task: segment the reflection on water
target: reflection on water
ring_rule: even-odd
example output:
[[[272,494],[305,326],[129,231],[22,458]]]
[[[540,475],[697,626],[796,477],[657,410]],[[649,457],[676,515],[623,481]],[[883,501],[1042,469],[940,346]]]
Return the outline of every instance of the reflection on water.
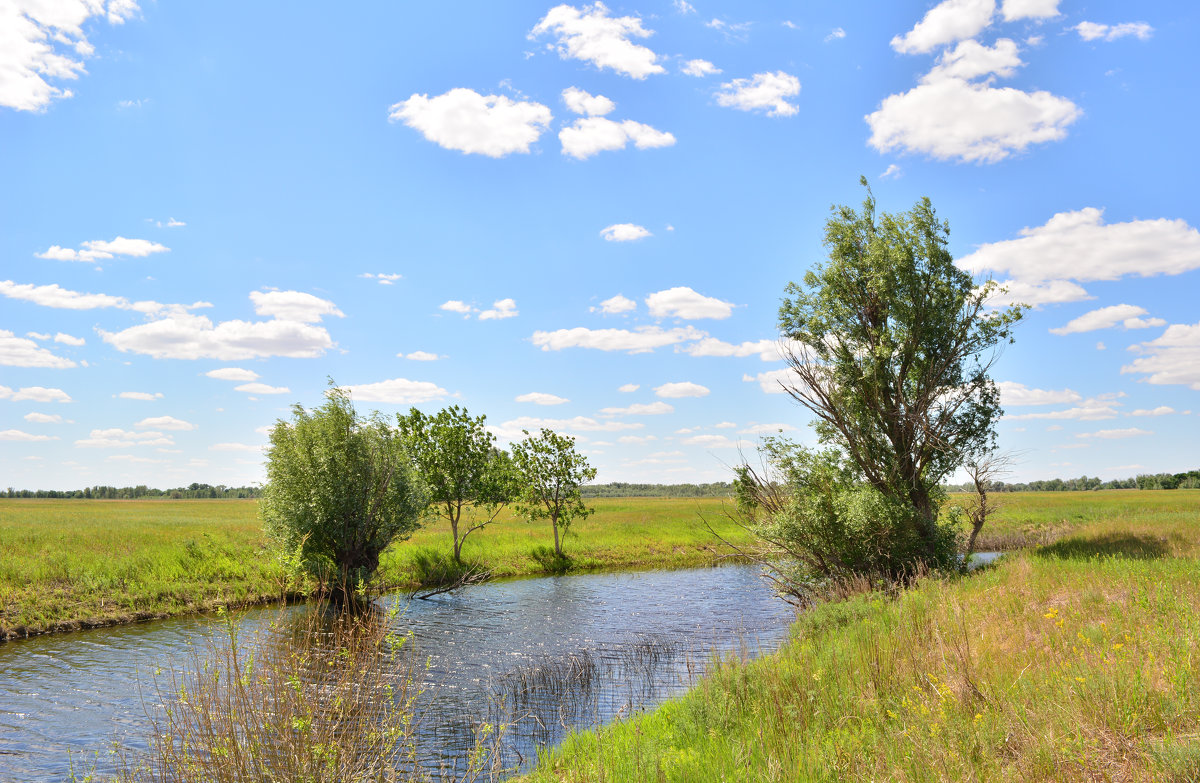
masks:
[[[399,630],[412,633],[419,661],[428,661],[420,710],[420,754],[433,767],[460,768],[481,721],[512,722],[501,746],[505,765],[518,765],[536,756],[536,746],[557,743],[572,728],[589,726],[644,707],[680,690],[701,670],[711,651],[747,651],[775,647],[784,637],[792,612],[765,587],[751,566],[729,566],[721,568],[576,575],[491,583],[407,605],[394,618]],[[145,699],[153,710],[152,676],[156,668],[184,665],[215,628],[210,618],[183,618],[144,624],[35,638],[0,645],[0,780],[61,780],[69,773],[68,750],[87,767],[98,750],[98,769],[107,768],[106,750],[114,738],[138,748],[147,727]],[[242,622],[246,639],[278,616],[277,609],[248,611]]]

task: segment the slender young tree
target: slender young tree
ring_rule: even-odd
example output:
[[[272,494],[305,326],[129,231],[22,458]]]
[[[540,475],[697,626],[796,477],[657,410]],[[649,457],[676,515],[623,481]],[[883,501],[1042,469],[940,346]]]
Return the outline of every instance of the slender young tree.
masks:
[[[590,466],[585,458],[574,450],[574,437],[560,435],[544,427],[536,437],[524,431],[526,438],[512,446],[512,457],[519,479],[518,510],[530,520],[549,519],[553,530],[556,557],[564,557],[561,540],[574,520],[584,518],[593,512],[582,501],[580,487],[596,478],[596,469]]]
[[[511,458],[495,446],[495,437],[485,426],[486,416],[471,417],[465,408],[452,406],[430,416],[413,407],[407,415],[398,415],[397,420],[419,471],[430,490],[430,503],[426,515],[448,521],[452,534],[454,560],[461,565],[461,548],[468,536],[490,524],[512,499],[515,488]]]
[[[299,551],[305,567],[330,587],[332,600],[340,604],[357,604],[355,588],[369,580],[378,566],[380,553],[393,542],[408,537],[418,526],[428,495],[397,430],[389,426],[377,413],[366,420],[356,414],[347,391],[333,386],[325,393],[326,403],[310,412],[295,404],[291,423],[280,419],[271,432],[267,466],[268,481],[262,492],[259,509],[267,534],[288,552]]]

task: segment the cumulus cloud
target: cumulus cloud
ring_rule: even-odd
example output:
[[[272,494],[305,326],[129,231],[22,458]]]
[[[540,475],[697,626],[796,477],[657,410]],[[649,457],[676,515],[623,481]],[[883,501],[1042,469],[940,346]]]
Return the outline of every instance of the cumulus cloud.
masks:
[[[724,319],[730,317],[733,307],[731,303],[702,295],[690,288],[679,286],[653,293],[645,299],[651,315],[656,318],[671,317],[691,320],[696,319]]]
[[[1068,420],[1091,421],[1115,418],[1118,414],[1116,408],[1121,405],[1112,398],[1112,396],[1085,399],[1079,405],[1069,408],[1055,411],[1028,413],[1006,416],[1011,420]]]
[[[1125,428],[1121,429],[1100,430],[1092,433],[1078,433],[1075,437],[1083,439],[1093,438],[1102,439],[1120,439],[1154,434],[1150,431],[1136,428]]]
[[[1024,64],[1019,55],[1019,47],[1012,39],[1002,38],[992,47],[987,47],[974,40],[961,41],[955,48],[944,52],[931,70],[920,79],[924,83],[934,83],[950,79],[958,79],[967,81],[983,76],[993,74],[999,77],[1010,77]]]
[[[211,445],[209,449],[215,451],[243,452],[260,453],[266,448],[261,445],[248,444],[237,442],[222,442]]]
[[[249,394],[260,394],[269,395],[290,393],[290,388],[282,386],[272,386],[262,383],[252,382],[239,385],[234,388],[235,391],[243,392]]]
[[[687,445],[700,446],[706,448],[739,448],[739,443],[723,435],[709,434],[697,435],[682,439],[681,443]]]
[[[1145,22],[1134,22],[1109,25],[1084,21],[1073,27],[1082,39],[1087,41],[1102,40],[1108,42],[1127,36],[1134,36],[1140,40],[1147,40],[1152,36],[1153,28]]]
[[[669,382],[654,388],[654,391],[657,396],[665,398],[682,398],[703,397],[710,394],[710,389],[702,385],[691,382]]]
[[[610,298],[601,302],[598,308],[594,307],[589,309],[594,312],[597,311],[607,314],[618,314],[635,310],[636,308],[636,302],[620,294],[618,294]]]
[[[840,27],[835,27],[829,34],[825,36],[824,41],[825,43],[829,43],[833,41],[842,39],[846,37],[846,33],[844,29]]]
[[[34,367],[60,369],[78,366],[74,361],[57,355],[46,349],[40,347],[31,339],[15,336],[13,332],[0,329],[0,365],[22,367]]]
[[[352,385],[345,387],[356,401],[401,404],[416,404],[443,399],[448,395],[447,390],[431,382],[410,380],[402,378],[397,378],[366,384]]]
[[[618,387],[618,392],[625,393],[629,393],[636,392],[640,388],[640,384],[635,384],[629,383]]]
[[[122,448],[136,446],[167,446],[174,445],[173,439],[160,431],[150,430],[142,432],[128,431],[118,428],[93,429],[88,438],[74,441],[77,447],[90,448]]]
[[[1066,303],[1094,299],[1084,288],[1077,284],[1066,280],[1039,281],[1035,282],[1009,279],[1001,281],[998,290],[987,300],[990,307],[1002,307],[1020,303],[1036,307],[1045,304]]]
[[[607,68],[635,79],[643,79],[652,74],[664,73],[665,69],[658,64],[659,56],[649,48],[633,42],[631,38],[647,38],[654,33],[644,27],[640,18],[634,16],[614,17],[609,15],[609,10],[601,1],[578,8],[563,4],[553,8],[535,26],[529,34],[530,41],[546,34],[556,38],[554,48],[563,59],[574,59],[591,63],[601,69]]]
[[[1156,339],[1130,347],[1131,351],[1142,354],[1120,370],[1122,374],[1132,373],[1146,376],[1141,380],[1154,385],[1185,385],[1194,390],[1200,391],[1200,321],[1195,324],[1172,324]]]
[[[59,332],[54,337],[54,342],[76,347],[85,345],[86,339]]]
[[[525,430],[533,432],[541,428],[551,429],[560,432],[615,432],[641,429],[645,426],[639,422],[627,422],[612,420],[601,421],[588,417],[579,416],[568,419],[560,419],[529,417],[520,417],[503,422],[498,425],[489,425],[488,429],[502,439],[509,440],[521,438]]]
[[[615,104],[612,100],[602,95],[593,95],[579,88],[572,86],[562,91],[562,98],[569,110],[575,113],[590,116],[603,116],[614,110]]]
[[[1090,207],[1075,211],[1056,213],[1045,225],[1020,229],[1019,238],[983,245],[973,253],[958,260],[959,267],[976,274],[990,272],[1009,274],[1021,282],[1115,280],[1134,274],[1144,277],[1178,274],[1200,268],[1200,233],[1181,219],[1172,220],[1163,218],[1104,224],[1102,209]]]
[[[9,429],[0,431],[0,441],[31,442],[40,442],[53,440],[57,440],[57,437],[27,433],[23,431],[12,429]]]
[[[548,128],[552,118],[551,109],[537,102],[515,101],[505,96],[491,95],[484,96],[468,88],[455,88],[442,95],[431,98],[422,94],[416,94],[390,107],[388,120],[401,122],[422,133],[426,139],[447,149],[499,158],[514,153],[529,153],[531,147]]]
[[[24,419],[32,423],[52,424],[69,423],[74,423],[66,420],[59,414],[47,414],[39,412],[31,412],[24,415]]]
[[[208,377],[221,380],[241,382],[248,382],[256,380],[260,377],[257,373],[247,369],[234,367],[227,367],[209,371],[204,374]]]
[[[531,338],[533,343],[544,351],[554,351],[575,347],[590,348],[605,351],[625,351],[632,354],[650,352],[659,347],[700,339],[707,335],[691,326],[666,330],[659,327],[643,326],[633,330],[617,329],[600,329],[596,330],[580,327],[550,331],[535,331]]]
[[[395,281],[402,279],[402,275],[398,273],[363,273],[358,276],[367,279],[374,279],[379,285],[393,285]]]
[[[1058,7],[1059,0],[1003,0],[1002,14],[1005,21],[1015,21],[1028,18],[1042,20],[1054,17],[1059,14]]]
[[[404,354],[397,354],[397,356],[411,360],[418,361],[434,361],[440,358],[438,354],[419,350]]]
[[[670,404],[658,401],[650,404],[637,403],[624,407],[605,407],[600,410],[600,414],[607,417],[614,416],[645,415],[663,415],[673,413],[675,409]]]
[[[787,368],[752,374],[743,374],[742,381],[747,382],[757,382],[764,393],[773,394],[780,394],[785,393],[784,385],[795,382],[794,372]]]
[[[736,79],[723,84],[715,96],[719,105],[744,111],[752,111],[765,112],[768,117],[791,116],[798,113],[798,107],[785,99],[799,94],[801,87],[798,78],[782,71],[770,73],[758,73],[747,79]]]
[[[1174,414],[1178,412],[1170,406],[1159,406],[1153,409],[1136,409],[1128,413],[1127,416],[1154,417]]]
[[[703,77],[723,73],[722,69],[718,68],[712,63],[703,59],[693,59],[684,63],[680,71],[686,75],[697,77]]]
[[[152,401],[163,398],[164,395],[160,392],[153,393],[130,391],[119,392],[117,397],[123,399],[129,399],[143,401]]]
[[[206,317],[183,313],[173,313],[169,317],[114,332],[98,330],[102,338],[120,351],[144,354],[156,358],[238,360],[274,356],[309,358],[319,356],[334,345],[329,333],[322,327],[303,322],[274,319],[260,322],[236,320],[214,323]]]
[[[1146,315],[1148,311],[1141,307],[1125,304],[1120,304],[1090,311],[1070,321],[1065,326],[1049,329],[1052,334],[1063,335],[1086,332],[1110,328],[1120,325],[1125,329],[1133,329],[1165,326],[1167,322],[1160,318],[1143,319],[1139,316]]]
[[[755,435],[774,434],[797,430],[795,426],[785,423],[763,423],[752,425],[739,431],[739,434]]]
[[[197,425],[171,416],[160,416],[156,417],[149,417],[137,422],[134,426],[142,428],[150,428],[162,430],[185,431],[189,431],[197,429]]]
[[[1006,406],[1025,406],[1072,403],[1082,399],[1080,394],[1071,389],[1051,390],[1032,388],[1020,383],[1008,381],[1001,381],[996,384],[1001,396],[1001,403]]]
[[[616,121],[603,117],[584,117],[565,127],[558,134],[563,154],[582,160],[604,151],[624,149],[630,141],[639,149],[658,148],[675,145],[676,139],[671,133],[658,130],[649,125],[630,120]]]
[[[83,241],[80,249],[65,248],[54,245],[44,252],[35,254],[36,257],[50,260],[75,261],[90,263],[100,260],[118,257],[144,257],[156,253],[166,252],[170,249],[159,243],[143,239],[131,239],[119,236],[110,241],[102,240]]]
[[[692,356],[703,357],[709,356],[716,357],[745,357],[757,355],[762,361],[775,361],[782,360],[781,347],[777,340],[763,339],[755,341],[746,341],[739,344],[732,344],[713,337],[707,337],[676,350]]]
[[[10,298],[29,302],[41,306],[59,309],[84,310],[110,308],[135,311],[146,314],[152,314],[171,309],[176,310],[198,309],[212,306],[206,302],[197,302],[190,305],[167,305],[152,301],[140,301],[132,302],[126,298],[104,294],[82,293],[62,288],[57,284],[42,285],[18,284],[10,280],[0,281],[0,295]]]
[[[439,305],[439,309],[451,312],[459,313],[468,316],[477,309],[459,300],[449,300]]]
[[[944,0],[927,12],[923,18],[907,34],[894,36],[889,45],[896,51],[904,54],[927,53],[940,46],[976,36],[989,25],[995,12],[995,0]]]
[[[307,293],[296,291],[257,291],[249,293],[257,314],[272,317],[282,321],[292,321],[302,323],[312,323],[320,321],[326,315],[345,317],[343,313],[331,302]]]
[[[631,223],[611,224],[600,231],[600,235],[607,241],[622,242],[633,241],[647,237],[652,236],[652,233],[643,226]]]
[[[568,399],[553,394],[540,392],[530,392],[516,397],[514,401],[531,403],[539,405],[549,406],[563,404],[569,402]]]
[[[515,317],[519,314],[514,299],[510,298],[493,301],[492,309],[485,310],[479,314],[478,320],[497,320]]]

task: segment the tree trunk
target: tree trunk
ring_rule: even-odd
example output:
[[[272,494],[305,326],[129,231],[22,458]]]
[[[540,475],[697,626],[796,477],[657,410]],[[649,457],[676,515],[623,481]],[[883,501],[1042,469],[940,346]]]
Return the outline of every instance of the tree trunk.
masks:
[[[557,523],[557,516],[556,514],[551,517],[552,526],[554,533],[555,552],[560,558],[563,554],[560,541],[559,530]]]

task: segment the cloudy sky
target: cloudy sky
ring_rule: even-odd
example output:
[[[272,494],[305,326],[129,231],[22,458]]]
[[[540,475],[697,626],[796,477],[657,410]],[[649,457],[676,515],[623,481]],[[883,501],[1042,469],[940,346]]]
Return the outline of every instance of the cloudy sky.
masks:
[[[341,11],[328,5],[116,0],[0,0],[0,450],[4,484],[22,488],[260,482],[265,429],[296,404],[317,405],[329,378],[351,389],[361,411],[466,405],[507,439],[540,425],[575,434],[603,481],[719,481],[762,434],[783,431],[812,443],[807,415],[780,392],[776,316],[784,286],[822,258],[821,232],[831,204],[859,204],[866,174],[883,210],[902,211],[927,194],[951,228],[952,249],[964,269],[1008,283],[1012,296],[1036,305],[993,371],[1005,394],[1001,446],[1025,452],[1015,478],[1195,469],[1200,417],[1200,202],[1196,195],[1199,18],[1196,4],[1012,0],[863,3],[671,2],[553,5],[544,2],[390,3]]]

